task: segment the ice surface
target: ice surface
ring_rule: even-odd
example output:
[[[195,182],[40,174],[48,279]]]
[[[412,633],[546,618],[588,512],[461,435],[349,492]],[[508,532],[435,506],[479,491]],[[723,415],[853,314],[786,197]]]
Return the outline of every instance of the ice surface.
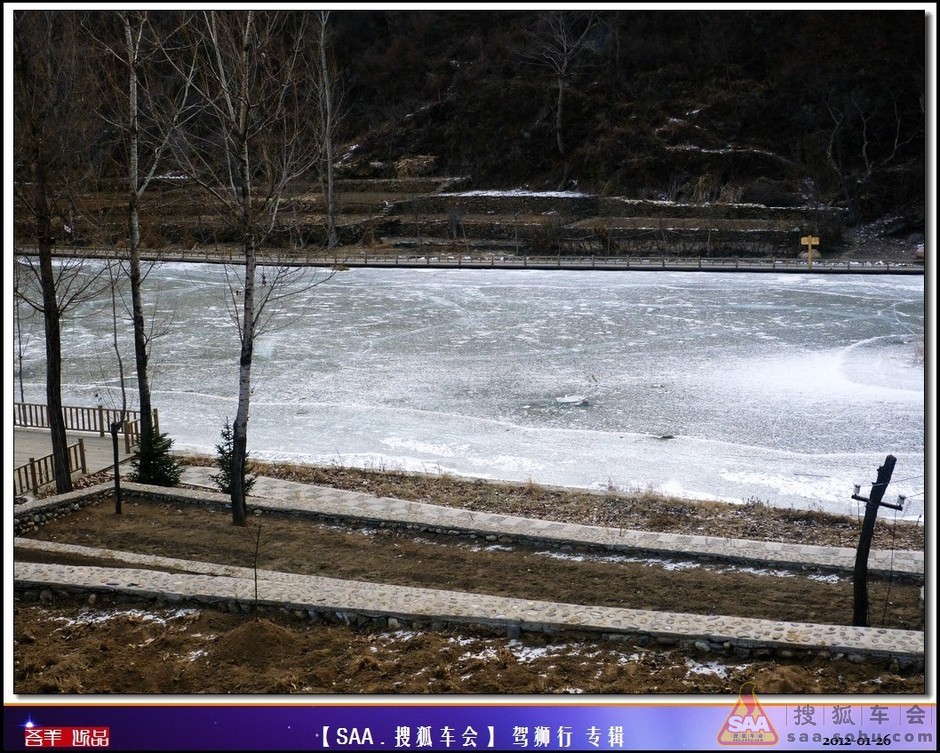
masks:
[[[898,457],[891,494],[908,493],[907,518],[922,515],[924,480],[924,366],[918,355],[924,332],[924,282],[922,277],[501,270],[365,270],[345,271],[324,284],[285,301],[255,349],[248,445],[253,457],[412,470],[590,488],[653,489],[682,495],[856,513],[851,484],[861,482],[866,492],[886,454]],[[228,289],[223,266],[167,263],[149,272],[146,307],[168,333],[152,344],[152,386],[163,429],[175,439],[177,449],[212,453],[225,419],[234,417],[237,398],[238,339],[226,303]],[[98,303],[70,317],[64,325],[64,403],[94,406],[97,391],[108,405],[118,402],[109,309]],[[24,383],[27,401],[45,401],[41,321],[26,321]],[[126,382],[133,404],[135,385],[129,321],[121,323]]]

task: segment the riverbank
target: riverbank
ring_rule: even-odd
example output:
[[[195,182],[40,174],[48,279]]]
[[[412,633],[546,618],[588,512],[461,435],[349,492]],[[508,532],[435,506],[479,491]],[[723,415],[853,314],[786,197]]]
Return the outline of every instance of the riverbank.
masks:
[[[904,231],[899,218],[887,217],[858,226],[842,227],[837,221],[818,237],[811,264],[801,240],[806,235],[800,228],[820,222],[811,210],[786,210],[755,205],[695,205],[548,194],[488,194],[482,199],[470,194],[441,194],[437,185],[430,193],[377,193],[355,190],[348,194],[350,214],[340,223],[342,241],[332,249],[313,242],[301,248],[290,248],[280,243],[257,250],[263,264],[346,268],[374,267],[493,268],[705,271],[924,274],[924,233]],[[241,247],[218,234],[202,237],[177,216],[181,227],[144,239],[140,252],[145,261],[240,263]],[[60,257],[117,258],[126,252],[120,239],[112,246],[87,240],[79,245],[57,244],[53,252]],[[642,211],[664,213],[651,218],[617,217],[618,213]],[[322,219],[314,202],[308,222],[315,226]],[[14,253],[35,254],[36,248],[20,244]]]
[[[924,258],[918,258],[907,243],[880,243],[871,247],[859,241],[857,247],[829,255],[817,254],[811,261],[806,258],[750,258],[714,256],[707,257],[664,255],[660,256],[530,255],[498,248],[463,247],[450,243],[427,243],[404,248],[400,246],[345,246],[331,251],[288,251],[281,249],[259,250],[258,263],[263,266],[300,267],[319,267],[337,271],[359,268],[545,270],[570,271],[610,271],[807,274],[826,275],[925,275]],[[197,244],[191,248],[168,248],[141,251],[141,257],[144,262],[173,263],[241,264],[243,258],[237,247],[223,245],[201,246]],[[112,248],[56,248],[55,255],[61,258],[118,259],[120,253]],[[35,250],[19,249],[16,253],[23,255],[35,254]]]

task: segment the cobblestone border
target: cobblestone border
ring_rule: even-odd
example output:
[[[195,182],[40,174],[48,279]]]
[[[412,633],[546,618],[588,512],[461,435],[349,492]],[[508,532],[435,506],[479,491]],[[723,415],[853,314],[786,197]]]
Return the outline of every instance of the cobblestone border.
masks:
[[[582,626],[550,625],[538,622],[447,616],[433,617],[348,608],[328,609],[261,599],[234,599],[220,596],[128,591],[115,587],[68,586],[17,582],[16,592],[23,602],[56,605],[58,599],[81,599],[91,607],[100,608],[104,603],[145,605],[150,608],[182,607],[209,608],[244,616],[278,614],[295,619],[299,623],[318,623],[377,631],[460,632],[472,630],[477,634],[497,638],[522,639],[524,635],[547,635],[574,641],[597,642],[649,650],[677,650],[686,655],[740,662],[781,660],[787,662],[806,663],[818,659],[832,661],[844,660],[856,664],[866,663],[890,671],[917,674],[925,671],[924,654],[896,650],[873,650],[860,647],[833,650],[828,648],[802,647],[752,639],[728,640],[704,634],[692,636],[638,631],[614,632]]]
[[[464,525],[440,525],[382,518],[377,516],[352,513],[344,515],[318,510],[287,508],[266,503],[265,499],[248,497],[247,514],[259,517],[265,514],[291,516],[339,526],[373,527],[417,534],[425,533],[462,538],[469,542],[481,541],[531,548],[546,548],[564,552],[600,554],[626,554],[682,561],[779,568],[795,572],[847,575],[851,572],[842,567],[831,566],[818,562],[795,565],[791,559],[773,557],[774,546],[768,548],[766,557],[758,559],[752,556],[737,555],[732,551],[719,553],[695,551],[682,552],[656,547],[647,547],[635,542],[615,543],[595,542],[532,534],[488,532]],[[112,499],[113,484],[106,483],[97,486],[20,505],[14,511],[14,536],[24,537],[49,522],[76,511],[89,504]],[[230,498],[221,492],[186,488],[162,487],[123,482],[122,491],[129,497],[142,497],[150,501],[202,506],[218,510],[230,509]],[[924,583],[924,573],[898,569],[888,573],[870,565],[869,578],[890,577],[898,582]]]

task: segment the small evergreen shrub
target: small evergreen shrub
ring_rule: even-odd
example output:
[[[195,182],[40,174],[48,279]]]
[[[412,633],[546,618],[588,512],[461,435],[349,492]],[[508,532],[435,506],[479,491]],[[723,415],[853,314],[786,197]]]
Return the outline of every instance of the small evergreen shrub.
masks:
[[[165,433],[158,434],[152,430],[141,435],[137,454],[131,462],[133,469],[128,477],[131,481],[144,484],[171,487],[178,485],[182,472],[182,468],[178,459],[171,454],[173,440]]]
[[[232,427],[227,419],[221,433],[221,442],[216,445],[217,456],[216,463],[219,473],[209,476],[224,494],[231,494],[233,451],[234,440]],[[256,477],[246,473],[244,480],[244,495],[248,495],[255,482]],[[248,455],[246,451],[246,470],[248,466]]]

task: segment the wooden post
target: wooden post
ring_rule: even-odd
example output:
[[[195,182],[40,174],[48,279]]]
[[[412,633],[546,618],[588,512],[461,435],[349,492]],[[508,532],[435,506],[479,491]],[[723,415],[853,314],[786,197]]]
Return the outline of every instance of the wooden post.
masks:
[[[78,441],[79,453],[80,467],[83,475],[88,473],[87,468],[85,448],[84,447],[83,438],[79,437]]]
[[[813,246],[820,244],[820,238],[815,236],[803,236],[801,239],[801,244],[807,246],[808,262],[808,270],[812,270],[812,264]]]
[[[105,428],[103,406],[99,405],[98,408],[98,419],[99,425],[100,437],[105,437]]]
[[[153,409],[152,413],[153,417],[153,423],[152,421],[153,427],[154,435],[159,437],[159,418],[157,409]]]
[[[857,551],[854,573],[854,601],[853,626],[868,627],[868,597],[867,578],[868,558],[877,517],[878,509],[882,505],[900,510],[900,505],[892,505],[881,502],[895,467],[896,459],[893,455],[888,455],[884,463],[878,470],[877,480],[872,486],[870,497],[866,499],[856,494],[851,495],[853,499],[867,502],[866,511]]]
[[[120,423],[116,421],[111,423],[110,431],[112,442],[114,481],[115,509],[115,514],[120,515],[122,512],[122,495],[120,483],[119,449],[118,440],[118,431],[120,427]],[[125,445],[127,442],[127,422],[124,423],[125,439]]]
[[[36,462],[34,458],[30,458],[29,463],[31,486],[33,493],[37,491],[39,486],[36,469]]]

